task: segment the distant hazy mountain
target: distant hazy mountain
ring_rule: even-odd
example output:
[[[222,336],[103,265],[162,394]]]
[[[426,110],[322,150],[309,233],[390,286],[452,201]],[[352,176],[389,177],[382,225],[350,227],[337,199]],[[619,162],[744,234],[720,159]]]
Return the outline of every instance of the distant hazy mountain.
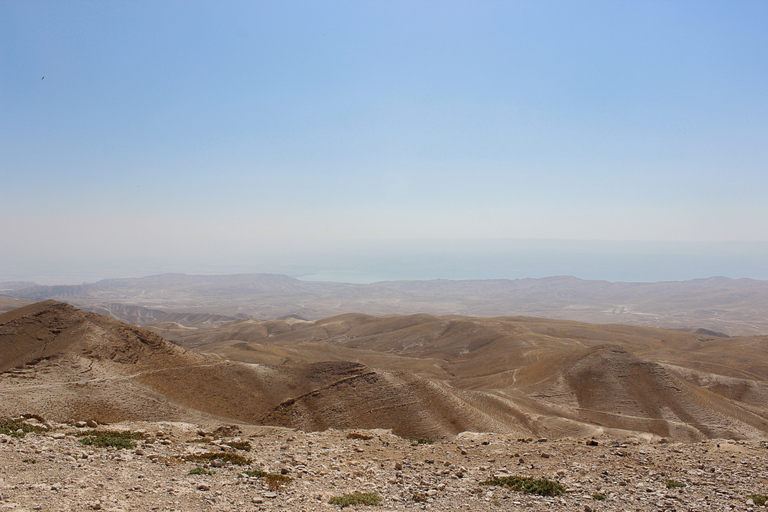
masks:
[[[395,281],[361,284],[304,281],[284,275],[270,274],[252,274],[211,276],[176,274],[165,274],[140,278],[102,280],[93,284],[52,286],[35,286],[0,283],[5,295],[32,300],[54,299],[68,302],[81,308],[102,312],[115,318],[140,324],[158,321],[177,321],[194,326],[201,318],[173,319],[162,316],[173,313],[222,315],[220,319],[206,318],[208,324],[235,318],[279,318],[289,316],[311,320],[351,312],[381,315],[424,313],[442,315],[497,316],[520,315],[577,320],[598,323],[618,323],[690,330],[703,329],[735,335],[768,333],[768,281],[717,277],[684,281],[649,283],[631,283],[585,280],[564,276],[534,279]],[[144,316],[134,308],[145,308],[156,312]]]

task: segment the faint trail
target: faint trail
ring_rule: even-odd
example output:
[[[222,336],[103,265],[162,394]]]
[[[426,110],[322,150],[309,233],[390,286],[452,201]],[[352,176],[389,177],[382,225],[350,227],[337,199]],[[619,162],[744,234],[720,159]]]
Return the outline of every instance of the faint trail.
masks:
[[[113,381],[124,381],[131,380],[143,375],[168,372],[177,370],[230,365],[232,361],[220,361],[220,362],[190,365],[186,365],[157,369],[145,370],[126,375],[98,377],[87,379],[62,381],[43,384],[38,384],[22,385],[16,386],[12,384],[6,385],[7,379],[0,380],[0,386],[4,392],[29,390],[34,389],[49,389],[55,386],[70,385],[83,385]]]

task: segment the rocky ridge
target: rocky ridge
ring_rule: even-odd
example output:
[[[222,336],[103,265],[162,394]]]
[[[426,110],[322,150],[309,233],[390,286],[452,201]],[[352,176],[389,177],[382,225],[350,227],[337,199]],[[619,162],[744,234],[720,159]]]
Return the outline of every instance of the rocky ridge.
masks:
[[[199,425],[167,422],[135,422],[103,426],[92,422],[50,423],[40,417],[16,418],[29,433],[14,429],[0,435],[0,511],[106,510],[114,512],[136,510],[268,511],[273,510],[318,511],[338,510],[340,506],[329,504],[330,499],[357,491],[381,496],[381,505],[370,510],[575,511],[654,511],[764,510],[753,497],[768,494],[768,442],[759,441],[707,440],[686,445],[644,436],[521,440],[504,434],[465,433],[429,444],[423,439],[403,439],[386,430],[332,430],[310,432],[276,427]],[[555,480],[566,488],[560,496],[526,494],[503,487],[481,485],[488,477],[514,475]],[[134,432],[133,446],[124,449],[83,445],[84,434],[128,430]],[[205,462],[185,461],[188,457],[209,455]],[[236,464],[238,456],[247,459],[245,465]],[[350,510],[363,510],[368,507],[355,505]]]

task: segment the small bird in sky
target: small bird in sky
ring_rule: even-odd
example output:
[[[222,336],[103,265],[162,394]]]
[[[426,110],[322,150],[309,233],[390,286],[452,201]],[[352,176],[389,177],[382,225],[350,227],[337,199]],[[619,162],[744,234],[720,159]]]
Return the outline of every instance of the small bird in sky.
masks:
[[[45,77],[44,76],[40,79],[43,80],[44,80]]]

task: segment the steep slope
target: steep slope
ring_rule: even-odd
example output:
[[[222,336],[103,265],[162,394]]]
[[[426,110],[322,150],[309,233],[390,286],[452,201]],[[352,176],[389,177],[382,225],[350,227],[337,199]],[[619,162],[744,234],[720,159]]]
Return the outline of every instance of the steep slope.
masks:
[[[756,437],[768,431],[768,420],[764,410],[756,414],[734,401],[697,387],[679,377],[659,363],[642,360],[620,347],[613,345],[603,345],[591,349],[581,358],[564,368],[558,384],[542,395],[549,402],[571,406],[580,420],[599,425],[606,425],[627,430],[650,432],[656,435],[689,441],[704,438]]]
[[[376,317],[359,314],[346,314],[314,322],[280,321],[259,322],[253,320],[234,322],[209,329],[153,328],[181,344],[215,352],[230,359],[251,362],[269,361],[273,365],[350,360],[389,375],[401,376],[402,371],[450,391],[450,397],[466,400],[465,410],[483,411],[491,428],[515,428],[553,437],[586,433],[595,428],[634,430],[686,441],[708,437],[762,437],[768,432],[768,337],[731,338],[623,325],[594,325],[568,321],[518,317],[482,318],[422,315]],[[311,395],[290,406],[291,411],[310,403],[323,410],[322,397]],[[345,406],[354,416],[365,417],[354,402]],[[289,425],[300,426],[298,417],[289,421]],[[358,391],[364,394],[370,381]]]
[[[177,418],[187,415],[187,407],[167,400],[159,391],[139,384],[140,376],[166,371],[170,368],[196,368],[221,363],[220,357],[200,355],[169,343],[154,333],[52,301],[48,301],[28,306],[0,315],[0,385],[3,395],[0,414],[23,409],[57,419],[68,419],[73,416],[97,418],[102,421],[115,421],[126,418],[150,419]]]
[[[203,354],[171,344],[152,332],[51,300],[12,311],[0,316],[0,415],[32,413],[59,420],[73,418],[93,418],[101,422],[132,420],[240,421],[245,423],[295,426],[310,430],[384,425],[403,435],[450,435],[466,429],[517,432],[519,428],[507,421],[499,421],[475,408],[469,400],[461,399],[451,388],[405,372],[395,373],[345,361],[308,362],[283,360],[278,365],[263,361],[253,364],[226,360],[214,354]]]

